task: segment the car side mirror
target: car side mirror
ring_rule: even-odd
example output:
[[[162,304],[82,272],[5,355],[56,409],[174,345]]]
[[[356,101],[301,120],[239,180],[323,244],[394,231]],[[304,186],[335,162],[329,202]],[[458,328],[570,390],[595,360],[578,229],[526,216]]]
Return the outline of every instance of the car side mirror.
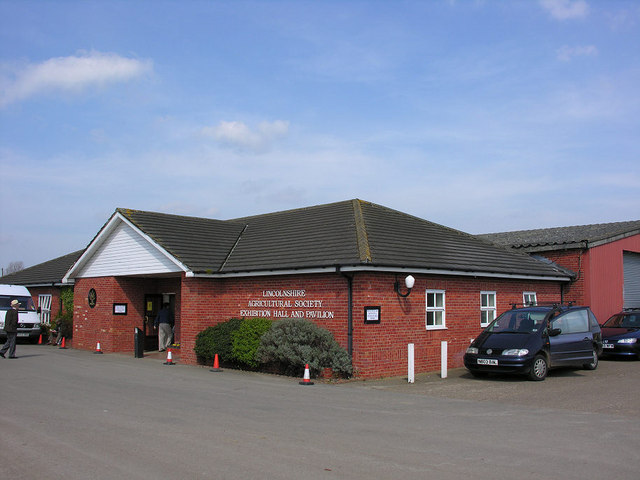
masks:
[[[559,328],[554,328],[549,330],[549,336],[552,337],[560,335],[562,332],[563,331]]]

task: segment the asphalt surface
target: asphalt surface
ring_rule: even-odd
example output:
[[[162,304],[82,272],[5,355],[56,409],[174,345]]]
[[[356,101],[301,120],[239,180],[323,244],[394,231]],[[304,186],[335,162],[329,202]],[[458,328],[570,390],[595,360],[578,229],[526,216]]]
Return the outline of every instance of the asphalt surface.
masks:
[[[436,375],[418,375],[415,384],[408,384],[404,378],[299,386],[299,379],[230,370],[214,373],[207,368],[180,365],[166,366],[158,356],[141,359],[123,355],[96,355],[88,352],[33,345],[18,345],[18,360],[0,359],[0,477],[10,479],[419,479],[541,479],[638,478],[640,441],[640,362],[602,361],[597,371],[569,370],[553,371],[544,383],[509,377],[472,378],[462,370],[451,370],[445,380]]]

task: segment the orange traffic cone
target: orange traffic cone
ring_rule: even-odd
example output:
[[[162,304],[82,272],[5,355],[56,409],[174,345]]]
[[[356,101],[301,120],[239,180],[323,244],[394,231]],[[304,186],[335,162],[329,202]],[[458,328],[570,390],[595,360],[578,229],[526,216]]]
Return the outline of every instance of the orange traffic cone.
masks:
[[[38,345],[41,345],[42,343],[42,334],[40,334],[39,338]]]
[[[66,349],[66,345],[65,341],[66,339],[64,336],[62,339],[61,346],[60,344],[59,349]]]
[[[94,354],[102,354],[103,352],[102,353],[100,342],[97,342],[96,349],[94,352]]]
[[[165,363],[164,361],[164,365],[175,365],[172,360],[172,354],[171,349],[168,349],[167,358]]]
[[[307,363],[305,366],[305,370],[303,378],[304,379],[300,382],[298,383],[301,385],[312,385],[315,383],[310,381],[310,377],[309,366]]]
[[[224,371],[219,367],[219,360],[217,352],[214,357],[214,361],[212,369],[209,370],[212,372],[220,372]]]

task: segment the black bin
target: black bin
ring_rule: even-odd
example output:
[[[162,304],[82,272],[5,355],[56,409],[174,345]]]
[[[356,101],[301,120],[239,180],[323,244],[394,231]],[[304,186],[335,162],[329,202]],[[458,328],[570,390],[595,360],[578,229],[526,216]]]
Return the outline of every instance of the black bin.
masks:
[[[134,354],[135,358],[144,358],[144,335],[142,331],[137,327],[135,327],[134,332]]]

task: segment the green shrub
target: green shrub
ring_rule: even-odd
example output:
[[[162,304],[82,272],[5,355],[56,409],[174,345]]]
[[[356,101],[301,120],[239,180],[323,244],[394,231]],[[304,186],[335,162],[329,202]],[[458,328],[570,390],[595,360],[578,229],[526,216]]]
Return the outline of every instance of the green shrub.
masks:
[[[194,350],[199,363],[204,364],[212,363],[216,348],[214,344],[213,335],[215,327],[208,327],[196,335]]]
[[[273,321],[263,318],[247,318],[242,321],[239,328],[231,333],[232,343],[233,359],[239,363],[254,369],[260,364],[256,357],[256,352],[260,344],[260,338],[271,328]]]
[[[61,335],[67,339],[72,338],[73,328],[73,311],[65,311],[62,313],[57,314],[52,323],[52,328],[55,328]]]
[[[283,373],[296,376],[302,375],[306,364],[309,364],[310,371],[313,376],[317,376],[324,368],[332,368],[334,372],[342,376],[349,376],[353,373],[351,359],[347,352],[339,345],[330,332],[307,320],[291,318],[278,321],[274,323],[272,328],[263,336],[256,357],[260,362],[276,365]]]
[[[216,353],[217,353],[221,362],[233,362],[232,339],[232,332],[238,329],[243,320],[237,318],[233,318],[214,326],[209,327],[197,334],[194,350],[200,363],[208,364],[212,364]]]
[[[67,339],[72,338],[73,332],[73,325],[74,293],[73,288],[67,287],[61,290],[60,296],[62,304],[62,310],[55,317],[51,323],[51,328],[61,333],[61,335]]]

